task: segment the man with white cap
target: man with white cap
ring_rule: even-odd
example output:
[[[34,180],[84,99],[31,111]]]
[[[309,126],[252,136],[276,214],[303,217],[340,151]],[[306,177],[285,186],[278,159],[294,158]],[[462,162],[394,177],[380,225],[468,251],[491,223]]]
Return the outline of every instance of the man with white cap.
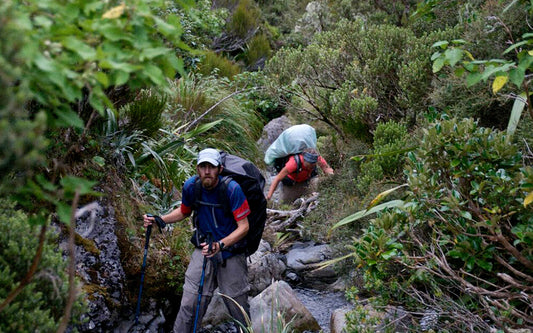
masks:
[[[243,239],[249,230],[248,216],[250,209],[246,198],[238,183],[232,180],[221,190],[225,183],[220,175],[223,168],[220,154],[216,149],[208,148],[203,150],[198,154],[197,165],[197,175],[190,178],[185,182],[182,191],[182,202],[180,207],[161,217],[165,223],[175,223],[184,219],[195,212],[193,218],[196,229],[195,234],[191,240],[196,248],[191,257],[190,263],[186,272],[180,309],[174,324],[173,333],[188,333],[199,327],[215,288],[219,287],[221,293],[229,296],[234,300],[249,314],[249,307],[247,296],[249,289],[245,254],[232,251],[233,246]],[[244,315],[234,303],[229,300],[223,299],[232,317],[244,324]],[[153,223],[155,218],[144,214],[144,223],[145,227]],[[219,192],[225,190],[228,203],[223,203]],[[224,205],[229,203],[231,214],[226,213]]]

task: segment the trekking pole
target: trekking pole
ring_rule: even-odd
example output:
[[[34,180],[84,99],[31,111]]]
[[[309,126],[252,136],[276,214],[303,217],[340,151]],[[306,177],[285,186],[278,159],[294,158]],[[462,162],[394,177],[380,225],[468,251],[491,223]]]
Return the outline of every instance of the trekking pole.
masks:
[[[144,252],[144,256],[141,271],[141,278],[139,294],[137,302],[135,317],[135,324],[138,324],[138,319],[140,311],[140,305],[142,292],[145,273],[147,255],[149,242],[149,238],[151,233],[152,227],[152,225],[149,225],[146,230],[145,243]]]
[[[146,230],[145,239],[144,255],[143,260],[141,271],[141,278],[139,294],[137,302],[135,317],[135,324],[138,324],[138,319],[140,311],[140,305],[143,286],[146,266],[146,262],[149,244],[149,239],[151,234],[152,226],[153,225],[149,225]],[[145,214],[149,217],[154,217],[156,223],[160,231],[166,226],[165,222],[158,216],[155,216],[151,214]]]
[[[198,292],[198,297],[194,323],[193,333],[196,333],[198,322],[198,320],[203,289],[205,277],[205,273],[207,261],[208,260],[206,256],[204,256],[203,261],[201,277]],[[208,250],[208,252],[211,252],[212,248],[212,242],[211,235],[209,232],[207,235],[207,241],[209,245]]]

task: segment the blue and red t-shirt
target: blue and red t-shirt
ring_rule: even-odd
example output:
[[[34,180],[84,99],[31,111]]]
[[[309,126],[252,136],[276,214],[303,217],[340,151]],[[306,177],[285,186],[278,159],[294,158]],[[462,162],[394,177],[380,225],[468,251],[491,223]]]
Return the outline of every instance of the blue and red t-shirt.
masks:
[[[198,205],[198,229],[205,235],[211,232],[215,241],[222,239],[234,231],[237,227],[236,221],[240,221],[249,215],[251,211],[247,200],[239,184],[231,179],[227,187],[227,196],[232,212],[232,216],[226,215],[224,207],[216,207],[208,205]],[[182,191],[182,197],[181,210],[183,214],[188,215],[192,213],[192,205],[195,200],[195,182],[199,177],[194,176],[185,181]],[[220,202],[219,193],[220,187],[223,181],[220,175],[217,186],[210,190],[201,187],[201,201],[216,204]],[[227,257],[226,252],[223,257]]]

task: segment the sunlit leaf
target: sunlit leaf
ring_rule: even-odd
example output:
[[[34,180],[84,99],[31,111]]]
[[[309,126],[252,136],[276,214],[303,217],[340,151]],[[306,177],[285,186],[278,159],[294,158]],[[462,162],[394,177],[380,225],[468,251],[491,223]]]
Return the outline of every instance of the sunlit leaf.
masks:
[[[532,201],[533,203],[533,192],[530,192],[526,197],[524,200],[524,207],[527,207]]]
[[[502,89],[504,85],[508,82],[508,78],[509,79],[507,75],[498,75],[500,76],[496,76],[493,82],[492,86],[492,90],[495,95],[499,90],[501,90]]]
[[[370,203],[367,208],[368,209],[372,208],[373,207],[384,199],[385,197],[403,187],[405,187],[409,185],[407,184],[403,184],[382,192],[377,195]]]
[[[120,5],[112,8],[102,15],[102,18],[105,19],[115,19],[120,17],[124,12],[126,7],[125,3],[123,3]]]

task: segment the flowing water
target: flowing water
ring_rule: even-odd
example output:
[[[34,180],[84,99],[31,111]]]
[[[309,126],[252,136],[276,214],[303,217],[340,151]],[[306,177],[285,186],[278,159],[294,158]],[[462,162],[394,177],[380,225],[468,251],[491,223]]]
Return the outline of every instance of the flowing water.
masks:
[[[311,289],[300,289],[298,288],[294,290],[297,296],[316,319],[322,329],[322,332],[326,333],[330,333],[330,319],[331,315],[335,309],[342,308],[348,304],[342,292],[320,291]]]

